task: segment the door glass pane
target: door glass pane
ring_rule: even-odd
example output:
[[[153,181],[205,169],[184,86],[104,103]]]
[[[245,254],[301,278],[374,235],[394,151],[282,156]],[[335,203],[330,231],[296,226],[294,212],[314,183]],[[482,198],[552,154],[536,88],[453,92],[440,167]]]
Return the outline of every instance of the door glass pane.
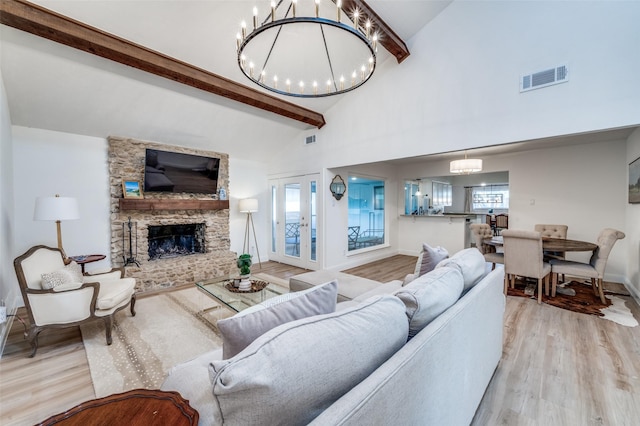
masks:
[[[309,231],[310,245],[309,243],[310,251],[310,258],[313,262],[317,260],[316,242],[317,220],[317,185],[316,181],[310,181],[310,212]]]
[[[271,251],[276,254],[277,248],[277,186],[272,184],[271,189],[271,237],[272,235],[271,242]]]
[[[348,250],[351,251],[384,244],[385,240],[385,218],[384,214],[385,208],[385,181],[357,176],[350,176],[348,182],[348,187],[347,191],[348,197]]]
[[[285,224],[284,228],[285,248],[285,254],[291,256],[300,257],[300,183],[290,183],[285,185]]]

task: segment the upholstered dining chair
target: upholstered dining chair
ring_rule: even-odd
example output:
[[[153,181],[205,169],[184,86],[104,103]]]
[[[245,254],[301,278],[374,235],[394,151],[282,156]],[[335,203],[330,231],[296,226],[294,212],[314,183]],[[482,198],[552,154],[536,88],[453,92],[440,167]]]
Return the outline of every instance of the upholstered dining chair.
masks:
[[[483,255],[486,262],[492,263],[492,270],[495,269],[496,264],[504,264],[504,253],[497,253],[494,247],[483,243],[483,239],[488,239],[493,237],[493,232],[490,225],[485,223],[475,223],[470,225],[470,229],[474,238],[476,247]]]
[[[135,278],[123,278],[123,269],[113,269],[107,272],[93,275],[82,274],[80,266],[73,262],[66,265],[60,249],[39,245],[31,248],[25,253],[14,260],[14,266],[30,324],[27,338],[30,343],[32,351],[29,357],[35,356],[38,346],[38,334],[46,328],[61,328],[80,325],[87,322],[100,319],[105,323],[107,345],[112,343],[113,314],[130,305],[131,314],[135,317]]]
[[[551,265],[543,260],[543,256],[542,241],[540,232],[524,230],[504,230],[502,234],[504,245],[505,287],[505,295],[507,292],[507,286],[509,282],[513,289],[516,276],[520,276],[538,279],[538,303],[542,303],[542,285],[544,280],[545,288],[547,295],[549,290],[549,281],[551,270]]]
[[[552,238],[565,239],[567,238],[568,226],[566,225],[542,224],[537,224],[534,226],[534,230],[540,232],[543,238]],[[549,261],[552,259],[565,259],[565,252],[544,251],[544,257],[545,261]]]
[[[625,233],[611,228],[605,228],[600,233],[597,240],[597,247],[594,251],[590,259],[589,263],[556,259],[549,260],[552,266],[552,291],[551,295],[555,297],[558,278],[558,274],[588,278],[591,280],[592,287],[595,295],[600,297],[602,303],[607,303],[603,291],[603,279],[608,257],[613,247],[617,240],[625,238]]]
[[[504,214],[499,214],[495,216],[495,231],[494,231],[496,235],[500,235],[503,229],[508,229],[508,215]]]

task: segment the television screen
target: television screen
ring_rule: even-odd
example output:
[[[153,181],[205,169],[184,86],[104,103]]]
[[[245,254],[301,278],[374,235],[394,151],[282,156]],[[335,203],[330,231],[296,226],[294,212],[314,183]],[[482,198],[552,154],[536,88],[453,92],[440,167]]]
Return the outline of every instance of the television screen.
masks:
[[[144,187],[145,192],[201,193],[208,194],[216,194],[220,159],[209,157],[151,149],[147,149],[145,162]]]

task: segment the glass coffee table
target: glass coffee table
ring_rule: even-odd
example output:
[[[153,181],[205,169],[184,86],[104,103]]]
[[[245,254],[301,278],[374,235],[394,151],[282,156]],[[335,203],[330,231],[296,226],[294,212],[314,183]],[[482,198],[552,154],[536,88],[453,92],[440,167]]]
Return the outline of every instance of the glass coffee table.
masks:
[[[227,289],[227,284],[232,283],[235,277],[225,276],[205,280],[200,282],[196,282],[196,287],[205,293],[234,311],[237,312],[260,303],[271,298],[291,292],[288,288],[271,283],[268,283],[264,289],[256,292],[234,292]],[[250,277],[251,280],[266,282],[266,281],[258,278]]]

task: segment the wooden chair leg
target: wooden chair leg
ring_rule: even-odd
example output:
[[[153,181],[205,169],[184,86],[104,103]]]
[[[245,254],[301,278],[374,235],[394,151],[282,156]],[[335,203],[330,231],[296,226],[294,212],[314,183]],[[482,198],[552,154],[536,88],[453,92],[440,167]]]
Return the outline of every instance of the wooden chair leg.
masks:
[[[504,280],[504,291],[505,297],[508,293],[508,287],[509,279],[509,275],[505,273]]]
[[[591,283],[594,294],[597,296],[599,295],[596,286],[596,282],[594,278],[591,278]]]
[[[556,295],[557,287],[558,275],[560,274],[554,273],[552,275],[552,286],[551,297],[555,297]]]
[[[542,288],[543,284],[542,283],[543,279],[539,277],[538,282],[538,304],[541,304],[542,302]]]
[[[31,325],[27,338],[29,342],[32,349],[32,350],[31,354],[27,357],[32,358],[35,356],[38,348],[38,336],[40,332],[43,330],[39,327],[34,325]]]
[[[550,282],[549,278],[549,274],[544,277],[545,290],[545,294],[548,298],[549,296],[549,286]]]
[[[603,304],[606,304],[606,301],[603,290],[603,280],[602,278],[598,278],[598,285],[599,295],[600,299]]]
[[[106,337],[107,345],[111,345],[112,343],[112,335],[113,321],[113,317],[112,315],[108,315],[104,317],[104,321],[106,330]]]
[[[135,316],[136,314],[135,309],[136,297],[136,293],[134,293],[131,298],[130,307],[130,311],[132,316]]]

